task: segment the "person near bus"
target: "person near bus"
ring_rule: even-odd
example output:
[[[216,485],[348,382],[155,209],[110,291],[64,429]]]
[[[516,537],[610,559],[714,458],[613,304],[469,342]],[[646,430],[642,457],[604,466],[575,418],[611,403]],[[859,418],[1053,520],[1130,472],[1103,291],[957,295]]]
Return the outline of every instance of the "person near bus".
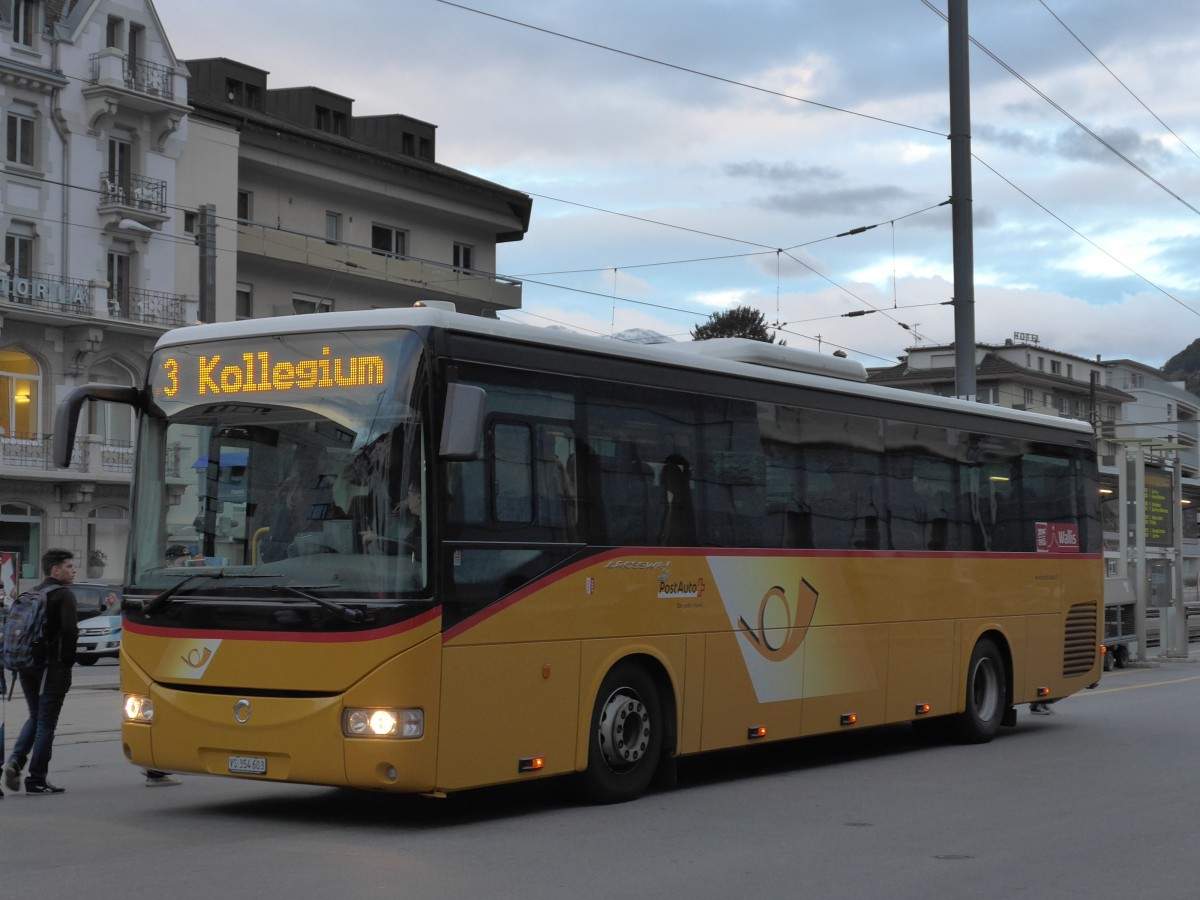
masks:
[[[46,607],[42,641],[38,643],[34,666],[17,673],[30,715],[18,735],[10,756],[3,767],[3,784],[14,792],[19,789],[21,772],[28,760],[29,770],[24,783],[26,794],[57,794],[66,790],[47,781],[56,728],[65,698],[71,686],[78,634],[76,597],[70,588],[76,577],[74,554],[66,549],[52,549],[43,554],[41,561],[44,578],[38,587],[52,587],[46,595]]]

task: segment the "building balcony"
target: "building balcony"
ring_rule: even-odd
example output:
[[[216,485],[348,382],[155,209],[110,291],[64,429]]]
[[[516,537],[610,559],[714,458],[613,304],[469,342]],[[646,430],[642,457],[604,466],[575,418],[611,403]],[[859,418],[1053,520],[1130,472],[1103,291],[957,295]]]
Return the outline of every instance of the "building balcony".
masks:
[[[98,212],[114,225],[122,219],[131,219],[150,227],[164,223],[169,217],[166,204],[167,182],[127,173],[117,173],[101,172],[99,179],[99,199]]]
[[[18,479],[45,480],[47,472],[57,473],[65,480],[75,480],[80,477],[109,482],[126,482],[132,472],[134,451],[132,443],[109,441],[95,435],[82,436],[76,443],[68,469],[59,469],[52,462],[51,435],[15,435],[0,435],[0,476]]]
[[[32,273],[27,276],[13,276],[0,269],[0,311],[11,310],[15,316],[25,311],[32,318],[41,318],[50,323],[58,324],[63,316],[82,319],[121,320],[165,328],[174,328],[194,319],[195,300],[186,296],[146,290],[129,289],[114,292],[106,282],[95,282],[41,273]]]
[[[416,300],[436,300],[458,302],[463,308],[520,309],[523,285],[517,281],[482,272],[416,258],[385,253],[367,247],[339,242],[242,221],[239,225],[238,254],[267,257],[275,261],[328,270],[330,274],[341,273],[341,277],[362,278],[394,285],[405,306]]]
[[[129,60],[124,51],[117,48],[107,48],[90,57],[91,70],[89,84],[82,89],[89,131],[99,133],[107,118],[111,119],[121,109],[150,114],[154,148],[161,153],[167,139],[179,126],[188,111],[184,76],[169,67],[143,59]]]
[[[0,302],[61,314],[94,315],[93,284],[87,281],[40,273],[31,273],[26,276],[14,275],[0,270]]]
[[[124,291],[108,292],[107,303],[109,318],[119,319],[171,328],[182,326],[187,320],[187,300],[184,296],[154,291],[134,289],[128,289]]]

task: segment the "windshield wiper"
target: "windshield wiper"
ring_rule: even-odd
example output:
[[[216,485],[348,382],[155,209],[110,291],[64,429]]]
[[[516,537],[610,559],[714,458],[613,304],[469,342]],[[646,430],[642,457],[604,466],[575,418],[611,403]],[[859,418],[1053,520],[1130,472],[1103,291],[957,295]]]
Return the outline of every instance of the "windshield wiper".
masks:
[[[215,573],[197,573],[188,575],[153,598],[143,606],[143,614],[149,618],[168,604],[171,600],[185,585],[199,578],[216,579],[228,577],[235,578],[264,578],[269,576],[263,574],[245,573],[226,575],[223,569]],[[356,623],[363,622],[368,616],[364,610],[350,607],[315,595],[291,585],[277,584],[276,588],[288,591],[297,596],[316,604],[349,622]],[[314,589],[334,588],[339,585],[312,585]]]
[[[285,584],[279,584],[274,587],[289,591],[297,596],[310,601],[352,623],[358,623],[364,621],[367,617],[364,610],[347,606],[315,595],[294,586]],[[334,585],[313,585],[312,588],[319,589],[338,587],[335,583]]]
[[[169,603],[172,597],[178,593],[185,585],[197,579],[202,578],[218,579],[224,577],[224,570],[219,570],[216,574],[200,572],[188,575],[153,598],[143,606],[143,613],[146,617],[150,617]]]

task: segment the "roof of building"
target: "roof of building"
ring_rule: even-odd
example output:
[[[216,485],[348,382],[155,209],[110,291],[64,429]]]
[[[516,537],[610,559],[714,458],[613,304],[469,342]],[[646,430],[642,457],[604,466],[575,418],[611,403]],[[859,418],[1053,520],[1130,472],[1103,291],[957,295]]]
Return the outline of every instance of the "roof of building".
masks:
[[[1018,381],[1033,382],[1070,391],[1076,394],[1090,392],[1093,385],[1063,376],[1035,370],[1008,361],[988,350],[976,368],[976,381],[1008,379]],[[905,360],[892,367],[868,369],[868,382],[902,387],[919,385],[953,383],[956,376],[955,366],[944,366],[924,368],[913,367]],[[1127,402],[1137,399],[1125,392],[1104,384],[1096,384],[1096,394],[1108,401]]]
[[[524,193],[429,159],[396,151],[388,151],[349,136],[339,135],[217,97],[189,93],[189,102],[195,111],[224,121],[241,131],[252,129],[266,135],[288,137],[322,145],[331,151],[352,154],[360,158],[395,167],[426,177],[485,192],[506,203],[521,224],[521,231],[496,235],[498,241],[520,240],[528,229],[532,207],[532,198]],[[217,59],[213,60],[194,60],[189,62],[219,62],[254,69],[234,60]],[[319,88],[286,88],[277,90],[324,90]]]

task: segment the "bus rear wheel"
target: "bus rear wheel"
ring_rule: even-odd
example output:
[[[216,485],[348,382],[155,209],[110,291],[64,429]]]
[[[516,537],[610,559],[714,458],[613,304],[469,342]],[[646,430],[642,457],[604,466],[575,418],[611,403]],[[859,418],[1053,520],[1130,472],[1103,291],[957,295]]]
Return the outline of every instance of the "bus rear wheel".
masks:
[[[1007,706],[1007,677],[1005,660],[995,642],[989,638],[983,638],[975,645],[968,669],[965,711],[958,716],[958,738],[969,743],[986,743],[994,737],[1003,719]]]
[[[587,767],[583,774],[584,787],[590,797],[600,803],[624,802],[640,796],[651,783],[661,756],[664,726],[658,688],[644,667],[626,660],[614,667],[605,678],[597,695],[590,723]]]

